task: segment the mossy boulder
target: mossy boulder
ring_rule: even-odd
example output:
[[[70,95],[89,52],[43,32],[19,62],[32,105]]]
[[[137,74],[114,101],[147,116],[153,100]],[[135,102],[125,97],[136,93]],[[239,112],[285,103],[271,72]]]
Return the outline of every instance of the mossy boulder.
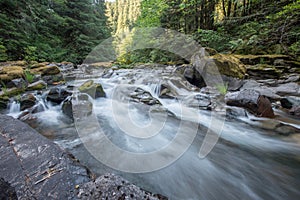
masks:
[[[78,89],[81,93],[85,93],[92,97],[93,98],[106,97],[106,94],[103,89],[102,85],[98,83],[94,83],[94,81],[92,80],[88,80],[90,81],[87,81],[81,85]]]
[[[271,55],[266,54],[268,55],[233,55],[240,60],[243,64],[248,65],[265,64],[274,65],[274,62],[277,60],[282,60],[287,61],[292,59],[289,56],[285,55],[269,54]]]
[[[45,81],[40,80],[40,81],[35,82],[29,85],[28,85],[27,89],[28,91],[39,90],[45,89],[47,87],[47,83],[43,82]]]
[[[0,66],[19,66],[25,68],[29,65],[28,64],[27,61],[19,60],[21,61],[9,61],[0,63]]]
[[[220,73],[221,75],[225,75],[231,77],[242,79],[243,79],[246,73],[246,69],[243,63],[240,62],[239,59],[232,55],[220,54],[215,54],[217,55],[210,56],[206,59],[207,58],[203,58],[208,62],[209,65],[208,66],[212,65],[212,64],[216,66],[218,70],[217,72],[213,70],[208,69],[205,71],[213,74]]]
[[[19,88],[13,87],[15,88],[3,89],[2,90],[0,93],[0,99],[3,98],[11,97],[16,96],[24,92],[25,90],[23,88]]]
[[[0,81],[3,81],[1,82],[6,83],[14,79],[23,77],[24,75],[24,71],[22,67],[18,66],[4,66],[0,67]]]
[[[276,79],[280,78],[280,77],[284,71],[284,69],[276,67],[272,65],[264,64],[258,64],[254,65],[247,65],[246,64],[247,72],[250,76],[251,77],[255,78],[268,79]]]
[[[30,72],[34,74],[41,74],[42,76],[49,75],[55,75],[60,73],[60,69],[55,65],[41,65],[43,66],[32,68],[31,68]]]

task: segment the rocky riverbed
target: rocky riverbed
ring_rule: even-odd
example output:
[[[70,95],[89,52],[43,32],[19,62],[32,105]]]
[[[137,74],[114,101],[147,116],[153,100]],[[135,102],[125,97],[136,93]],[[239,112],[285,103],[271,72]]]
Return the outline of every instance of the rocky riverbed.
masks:
[[[1,100],[2,112],[26,122],[40,133],[70,152],[100,178],[93,182],[80,186],[92,178],[86,173],[86,180],[76,184],[71,182],[63,187],[70,187],[70,194],[63,194],[89,199],[101,196],[116,199],[138,199],[145,196],[150,198],[165,198],[159,195],[153,196],[115,175],[102,175],[106,173],[117,173],[148,190],[175,199],[189,198],[194,199],[201,197],[205,199],[219,198],[227,191],[226,198],[237,199],[242,196],[250,200],[251,193],[261,198],[283,199],[287,196],[295,197],[300,195],[293,189],[298,182],[294,177],[299,176],[297,155],[299,151],[300,111],[299,63],[284,55],[245,56],[217,54],[210,56],[195,53],[191,64],[173,66],[150,64],[141,64],[132,69],[120,69],[116,66],[110,67],[107,63],[87,64],[75,66],[71,63],[36,63],[29,67],[28,63],[20,62],[2,63],[0,79],[5,82],[5,87],[2,86]],[[95,140],[93,134],[98,131],[93,121],[99,124],[104,134],[114,143],[129,151],[138,153],[156,150],[165,145],[171,140],[178,129],[178,124],[185,124],[183,131],[190,135],[193,127],[197,127],[198,134],[188,151],[173,165],[155,173],[133,175],[111,169],[99,162],[98,155],[91,155],[84,144],[85,139]],[[205,161],[199,161],[191,158],[196,157],[195,148],[203,140],[203,134],[209,130],[218,133],[215,124],[224,123],[219,140],[215,148]],[[153,137],[150,142],[130,137],[123,132],[129,127],[134,136],[141,136],[141,132],[129,126],[131,120],[141,128],[151,122],[153,126],[147,129],[142,129],[145,135],[160,130],[162,135]],[[274,177],[266,176],[260,183],[256,181],[255,174],[261,174],[264,163],[260,163],[259,159],[267,159],[266,167],[276,167]],[[82,139],[76,133],[81,130],[77,124],[84,119],[87,126],[82,130],[88,132],[87,138]],[[269,180],[281,185],[281,189],[271,194],[265,184],[271,184]],[[217,179],[223,188],[219,189],[201,184],[198,180],[205,180],[208,185],[213,184]],[[22,188],[12,181],[5,179],[15,187],[18,195],[21,195]],[[214,169],[216,174],[204,173],[196,167],[201,165],[205,170]],[[111,158],[120,166],[127,166],[126,160]],[[238,170],[252,174],[243,178],[234,173]],[[234,190],[236,181],[246,186],[239,191]],[[173,178],[170,174],[181,174],[182,184]],[[28,70],[35,76],[30,84],[26,74]],[[73,166],[73,161],[64,154],[63,160]],[[143,165],[137,164],[137,168],[143,168],[144,164],[151,166],[151,161],[145,161]],[[159,124],[167,116],[164,128],[160,129]],[[280,160],[274,159],[270,152],[280,155]],[[127,121],[125,128],[115,120]],[[281,161],[287,160],[293,164],[284,165]],[[291,174],[284,174],[280,169],[287,170]],[[228,164],[224,157],[235,163]],[[126,115],[126,107],[132,114]],[[250,165],[251,162],[257,162],[257,166]],[[10,138],[2,141],[9,144]],[[229,156],[219,154],[226,151]],[[185,183],[180,189],[173,189]],[[233,161],[237,153],[241,155]],[[44,190],[49,193],[40,195],[50,195],[49,190]],[[31,87],[36,84],[43,87]],[[50,168],[46,164],[43,169]],[[197,185],[202,188],[193,189]],[[199,174],[194,177],[192,172]],[[34,186],[31,191],[37,191]],[[16,136],[18,130],[14,129]],[[260,191],[265,186],[266,190]],[[15,160],[19,157],[14,155]],[[190,173],[184,170],[189,169]]]

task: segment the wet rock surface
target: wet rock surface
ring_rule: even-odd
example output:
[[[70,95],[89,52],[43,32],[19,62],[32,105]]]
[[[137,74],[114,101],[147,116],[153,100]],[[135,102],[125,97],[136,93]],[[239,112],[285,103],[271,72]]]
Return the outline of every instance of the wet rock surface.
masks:
[[[7,182],[2,178],[0,178],[0,199],[3,200],[17,200],[17,196],[14,188]]]
[[[62,102],[67,98],[72,95],[72,93],[65,89],[61,87],[54,87],[53,89],[52,87],[47,95],[47,100],[59,104]]]
[[[0,115],[0,145],[1,143],[0,152],[1,157],[0,164],[0,177],[2,177],[14,187],[19,199],[66,199],[76,197],[77,192],[75,186],[90,181],[90,178],[87,169],[74,161],[72,159],[69,155],[47,139],[40,135],[34,130],[27,125],[11,117],[3,115]]]
[[[20,102],[20,107],[21,111],[25,111],[23,110],[33,107],[36,103],[36,99],[34,95],[29,93],[30,94],[25,94],[21,97]]]
[[[77,118],[81,118],[86,117],[92,114],[93,109],[93,105],[87,94],[82,94],[78,93],[80,94],[74,94],[74,95],[67,98],[63,103],[62,108],[62,112],[67,116],[72,119]]]
[[[243,91],[228,93],[225,97],[225,101],[227,105],[232,106],[242,107],[245,108],[250,112],[260,117],[268,117],[272,118],[275,116],[272,108],[271,103],[265,96],[260,95],[260,93],[254,90],[243,90]]]
[[[79,190],[78,198],[84,200],[97,199],[126,200],[124,199],[139,200],[143,199],[148,200],[164,200],[168,198],[158,194],[154,195],[149,192],[145,191],[138,187],[130,183],[124,179],[120,177],[113,174],[106,174],[101,176],[94,181],[84,184]]]
[[[101,84],[97,83],[93,83],[95,82],[92,80],[88,80],[90,81],[87,81],[81,85],[78,89],[81,93],[85,93],[89,95],[90,96],[95,99],[95,98],[106,97],[106,95]]]

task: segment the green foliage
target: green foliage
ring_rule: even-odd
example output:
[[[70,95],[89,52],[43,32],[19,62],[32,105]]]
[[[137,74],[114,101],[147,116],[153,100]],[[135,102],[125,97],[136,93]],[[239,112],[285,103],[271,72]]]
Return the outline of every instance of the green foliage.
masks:
[[[205,30],[199,29],[194,35],[195,40],[197,40],[201,46],[213,48],[220,52],[225,50],[228,49],[229,45],[229,39],[228,35],[224,34],[224,33],[212,30]]]
[[[34,79],[35,76],[32,74],[31,73],[29,70],[26,70],[24,71],[25,79],[28,83],[32,83]]]
[[[25,55],[24,59],[27,61],[36,61],[37,59],[37,47],[33,46],[27,46],[24,51]]]
[[[184,60],[180,57],[173,53],[166,51],[158,49],[155,49],[150,48],[146,49],[141,49],[126,53],[117,58],[117,63],[123,65],[128,65],[136,63],[158,63],[163,64],[180,63],[184,63]]]
[[[168,5],[166,1],[158,0],[143,0],[141,4],[141,14],[138,18],[138,19],[136,23],[138,27],[160,27],[161,25],[161,21],[162,15],[169,6]]]
[[[228,83],[223,83],[225,84],[220,84],[215,86],[216,88],[220,93],[220,94],[225,95],[227,93],[228,89]]]
[[[7,52],[6,54],[7,50],[6,48],[0,41],[0,63],[1,61],[5,61],[8,59]]]
[[[54,0],[50,1],[46,0],[37,1],[31,0],[26,1],[12,0],[1,0],[0,3],[1,10],[0,15],[0,40],[3,42],[0,45],[0,60],[17,60],[24,59],[30,61],[62,61],[81,62],[93,47],[100,43],[104,39],[109,37],[109,32],[106,26],[106,18],[104,15],[105,6],[103,1],[97,1],[100,3],[93,3],[89,0]],[[3,51],[6,51],[7,58],[3,57]]]

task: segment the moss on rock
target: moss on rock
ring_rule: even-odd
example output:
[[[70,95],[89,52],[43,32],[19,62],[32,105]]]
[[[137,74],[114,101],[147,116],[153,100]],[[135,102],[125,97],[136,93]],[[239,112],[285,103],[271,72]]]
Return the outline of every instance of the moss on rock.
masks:
[[[210,56],[209,59],[211,61],[209,61],[212,65],[212,63],[216,65],[218,69],[220,74],[232,77],[241,79],[244,78],[244,77],[246,73],[246,69],[244,65],[239,61],[239,59],[232,55],[220,54],[215,54],[217,55]],[[214,73],[219,73],[217,72],[216,72]]]
[[[81,85],[78,89],[80,92],[85,93],[89,95],[93,98],[106,97],[106,95],[101,84],[97,83],[93,83],[95,82],[92,80],[88,80],[90,81],[87,81]]]

